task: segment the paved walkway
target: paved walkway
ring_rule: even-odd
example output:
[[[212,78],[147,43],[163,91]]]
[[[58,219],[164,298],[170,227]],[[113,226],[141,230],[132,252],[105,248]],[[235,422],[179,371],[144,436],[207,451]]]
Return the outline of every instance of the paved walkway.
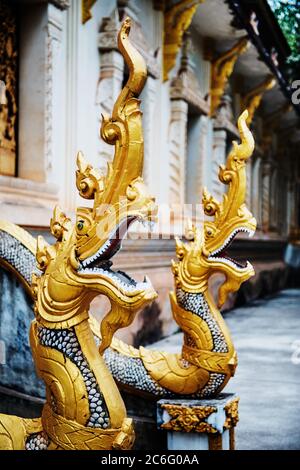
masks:
[[[236,436],[238,449],[277,449],[283,450],[300,449],[300,290],[292,289],[283,291],[272,299],[256,301],[251,306],[235,309],[226,316],[239,357],[239,364],[236,375],[228,385],[225,391],[236,391],[240,397],[240,422],[238,426]],[[295,354],[295,348],[294,341],[298,342],[299,354]],[[293,352],[296,357],[292,358]]]
[[[236,447],[240,450],[266,450],[270,449],[285,450],[300,449],[300,289],[291,289],[283,291],[272,298],[253,302],[250,306],[238,308],[226,314],[225,318],[230,328],[233,340],[238,353],[239,363],[235,376],[225,388],[226,392],[236,392],[240,397],[240,420],[236,432]],[[181,334],[170,337],[154,345],[156,350],[160,345],[163,350],[176,351],[181,343]],[[293,345],[297,340],[299,349],[298,360],[299,364],[295,364],[291,357],[294,352]]]

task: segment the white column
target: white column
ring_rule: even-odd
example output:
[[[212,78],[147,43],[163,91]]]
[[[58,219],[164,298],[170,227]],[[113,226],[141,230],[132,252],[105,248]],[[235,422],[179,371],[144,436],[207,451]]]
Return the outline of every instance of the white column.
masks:
[[[257,221],[258,228],[261,228],[262,218],[262,189],[261,185],[262,181],[261,174],[261,157],[257,157],[252,163],[251,169],[252,171],[251,186],[252,184],[251,199],[251,210],[253,214]]]
[[[188,106],[186,102],[182,100],[171,100],[171,117],[169,133],[170,151],[170,158],[169,162],[170,168],[170,176],[169,199],[170,204],[184,204],[185,182],[185,167],[187,143],[187,118]]]
[[[268,231],[269,229],[270,222],[269,218],[270,214],[270,182],[271,164],[268,160],[263,162],[262,185],[262,227],[263,231]]]
[[[78,61],[79,53],[79,30],[81,18],[80,6],[79,2],[72,2],[68,14],[66,32],[66,47],[67,51],[66,76],[66,82],[68,85],[66,88],[66,139],[64,165],[63,205],[66,211],[73,210],[76,206],[76,201],[78,197],[75,190],[75,182],[74,177],[76,169],[76,153],[81,150],[78,146],[79,122],[78,110],[79,84],[79,65]]]
[[[218,177],[220,165],[224,165],[226,160],[226,141],[227,135],[225,130],[214,130],[213,137],[213,143],[212,166],[212,173],[211,177],[212,181],[212,193],[217,199],[221,200],[223,194],[225,189],[224,185],[220,181]]]
[[[239,419],[238,416],[238,405],[239,399],[237,395],[232,393],[225,393],[216,398],[198,399],[200,400],[174,399],[162,399],[157,402],[157,428],[164,430],[167,434],[167,450],[182,450],[186,451],[197,450],[235,450],[235,444],[234,431]]]
[[[252,196],[252,173],[251,164],[250,161],[248,165],[246,165],[246,198],[245,202],[248,209],[250,210],[251,206]]]
[[[62,73],[63,60],[61,54],[61,46],[64,17],[65,13],[51,4],[35,5],[23,9],[22,14],[20,46],[19,109],[19,150],[18,173],[19,177],[40,182],[56,182],[54,169],[55,159],[59,160],[63,157],[62,139],[63,125],[62,104],[64,87]]]
[[[141,108],[143,112],[143,120],[144,142],[144,170],[143,175],[145,182],[151,191],[155,190],[156,183],[154,180],[158,177],[153,159],[155,149],[154,145],[156,137],[153,131],[154,127],[156,97],[157,95],[157,80],[149,75],[141,98],[142,104]]]

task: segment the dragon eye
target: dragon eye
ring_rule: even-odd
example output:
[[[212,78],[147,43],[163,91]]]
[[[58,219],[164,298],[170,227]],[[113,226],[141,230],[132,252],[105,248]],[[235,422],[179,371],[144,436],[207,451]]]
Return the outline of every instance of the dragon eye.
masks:
[[[209,226],[205,228],[205,235],[206,237],[210,237],[214,236],[215,230],[213,229],[214,228]]]
[[[84,222],[85,221],[81,220],[77,223],[77,228],[79,231],[83,230],[84,226]]]

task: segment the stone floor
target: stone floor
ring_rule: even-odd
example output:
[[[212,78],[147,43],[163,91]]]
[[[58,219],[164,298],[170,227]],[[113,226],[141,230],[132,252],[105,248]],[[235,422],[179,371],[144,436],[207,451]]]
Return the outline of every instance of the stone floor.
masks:
[[[256,301],[246,307],[237,308],[225,315],[239,356],[239,365],[235,376],[226,388],[226,392],[236,392],[240,397],[240,421],[237,428],[236,437],[236,448],[242,450],[265,450],[269,449],[286,450],[300,450],[300,289],[292,289],[283,291],[272,298]],[[169,350],[177,349],[180,335],[175,335],[167,340]],[[166,339],[163,347],[166,349]],[[296,345],[299,350],[297,354]]]

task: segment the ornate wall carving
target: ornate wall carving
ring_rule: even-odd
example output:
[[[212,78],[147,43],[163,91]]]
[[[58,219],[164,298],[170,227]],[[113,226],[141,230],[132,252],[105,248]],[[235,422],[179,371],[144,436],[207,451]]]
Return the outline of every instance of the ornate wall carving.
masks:
[[[45,86],[46,90],[45,101],[45,165],[46,175],[49,177],[53,169],[53,156],[54,152],[53,145],[54,119],[53,113],[54,97],[55,92],[54,89],[59,79],[57,71],[59,64],[59,53],[62,40],[62,33],[63,29],[62,20],[62,12],[57,8],[49,4],[48,9],[48,17],[46,35],[45,73]]]
[[[17,104],[17,70],[18,62],[16,14],[9,1],[1,1],[0,6],[0,21],[1,25],[0,34],[0,79],[2,83],[2,105],[0,102],[0,174],[11,175],[15,175],[16,169],[16,157],[17,149],[16,145],[17,137],[17,113],[18,109]]]

